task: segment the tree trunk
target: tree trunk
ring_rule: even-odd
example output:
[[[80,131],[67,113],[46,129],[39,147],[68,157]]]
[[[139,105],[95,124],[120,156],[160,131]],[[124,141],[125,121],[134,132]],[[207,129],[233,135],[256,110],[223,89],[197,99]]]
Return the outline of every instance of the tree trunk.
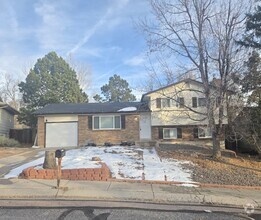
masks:
[[[45,158],[43,166],[44,169],[55,169],[57,168],[55,156],[55,152],[53,151],[46,151],[45,154]]]
[[[220,137],[219,133],[218,135],[214,132],[211,134],[213,135],[212,139],[213,137],[212,143],[213,141],[213,158],[219,160],[221,157],[220,141]]]

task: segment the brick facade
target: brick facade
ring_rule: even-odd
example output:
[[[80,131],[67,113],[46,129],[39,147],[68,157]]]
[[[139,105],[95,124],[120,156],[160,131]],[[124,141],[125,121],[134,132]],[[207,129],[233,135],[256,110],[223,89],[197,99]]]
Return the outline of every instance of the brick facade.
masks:
[[[154,140],[160,142],[180,143],[186,144],[205,145],[212,146],[212,138],[195,138],[194,135],[194,128],[197,128],[197,126],[190,125],[192,126],[153,126],[152,129],[152,140]],[[182,130],[182,138],[172,139],[160,139],[159,136],[159,129],[161,128],[181,128]],[[221,143],[220,143],[222,148],[225,148],[225,133],[224,130],[221,134]]]
[[[86,115],[79,115],[78,118],[78,137],[79,145],[82,145],[87,143],[88,142],[93,142],[99,145],[103,145],[106,142],[110,142],[114,144],[120,143],[122,141],[137,141],[140,139],[139,128],[139,120],[140,116],[138,115],[125,115],[125,119],[126,121],[125,125],[125,129],[115,130],[94,130],[88,129],[88,116]]]
[[[38,116],[37,128],[38,142],[38,146],[44,147],[45,145],[45,129],[44,116]]]
[[[88,115],[79,115],[78,118],[78,145],[83,145],[89,142],[93,142],[97,144],[98,145],[102,145],[106,142],[110,142],[114,144],[121,143],[121,141],[133,141],[131,142],[139,141],[140,137],[139,122],[140,116],[138,115],[130,115],[126,114],[125,117],[125,129],[113,130],[93,130],[88,128]],[[38,146],[44,147],[45,145],[45,129],[44,116],[38,116]]]
[[[182,138],[174,139],[159,139],[159,128],[164,128],[163,126],[159,127],[153,126],[152,129],[152,139],[158,141],[165,141],[167,142],[176,141],[174,142],[179,141],[186,140],[191,141],[195,140],[193,132],[193,129],[197,126],[165,126],[165,128],[175,128],[180,127],[182,130]]]

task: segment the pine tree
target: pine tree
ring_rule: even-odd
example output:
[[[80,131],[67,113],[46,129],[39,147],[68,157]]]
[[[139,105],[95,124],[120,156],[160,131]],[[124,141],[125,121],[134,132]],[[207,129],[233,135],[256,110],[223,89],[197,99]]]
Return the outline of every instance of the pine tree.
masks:
[[[136,97],[132,94],[132,90],[129,87],[129,85],[127,81],[123,79],[118,75],[115,74],[115,75],[109,78],[109,83],[102,86],[101,88],[101,92],[102,96],[101,96],[97,94],[94,97],[95,100],[99,102],[122,102],[135,101],[136,99]]]
[[[246,47],[249,47],[257,49],[261,49],[261,6],[257,5],[259,6],[256,6],[254,11],[251,15],[250,13],[246,15],[246,27],[244,35],[242,40],[238,41],[239,44]]]
[[[19,89],[23,96],[23,100],[27,107],[20,109],[21,113],[18,118],[19,121],[27,125],[32,126],[36,126],[36,121],[32,114],[36,109],[40,108],[52,103],[75,103],[88,102],[88,96],[80,88],[76,73],[62,57],[58,57],[55,52],[50,52],[42,58],[38,59],[36,63],[27,76],[25,82],[21,82],[19,85]]]

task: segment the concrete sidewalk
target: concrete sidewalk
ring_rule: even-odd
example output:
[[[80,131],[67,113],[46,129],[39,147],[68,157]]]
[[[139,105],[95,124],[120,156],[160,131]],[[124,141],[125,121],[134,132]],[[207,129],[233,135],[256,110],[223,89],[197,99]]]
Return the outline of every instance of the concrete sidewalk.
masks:
[[[153,203],[176,204],[203,204],[233,206],[242,207],[248,205],[260,209],[261,205],[261,190],[256,190],[236,189],[188,187],[173,185],[152,184],[142,183],[110,182],[101,182],[79,181],[62,180],[61,185],[62,189],[55,189],[56,184],[56,180],[36,180],[14,179],[0,179],[0,199],[38,199],[61,200],[89,200],[124,201],[129,201]]]

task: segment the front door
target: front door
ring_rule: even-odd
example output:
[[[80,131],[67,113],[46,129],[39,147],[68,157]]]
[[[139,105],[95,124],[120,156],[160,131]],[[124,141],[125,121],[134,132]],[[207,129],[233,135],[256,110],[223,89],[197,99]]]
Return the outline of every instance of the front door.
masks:
[[[151,118],[150,113],[141,113],[140,116],[140,140],[151,140]]]

